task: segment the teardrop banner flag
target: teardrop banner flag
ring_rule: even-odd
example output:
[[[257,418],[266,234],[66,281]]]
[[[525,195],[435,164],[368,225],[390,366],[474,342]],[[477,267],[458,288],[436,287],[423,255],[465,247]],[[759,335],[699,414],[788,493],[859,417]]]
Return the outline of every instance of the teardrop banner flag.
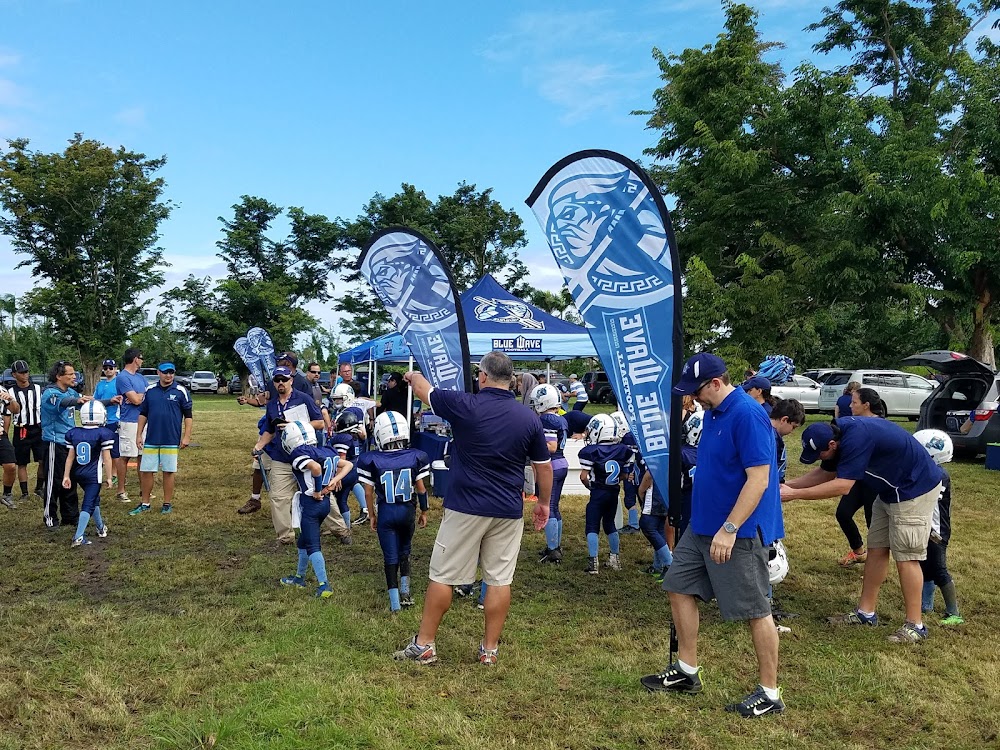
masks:
[[[413,355],[422,372],[434,386],[446,390],[471,391],[471,372],[468,366],[469,354],[465,323],[454,281],[447,264],[432,241],[417,231],[404,227],[389,227],[377,233],[362,252],[359,261],[360,271],[382,302]]]
[[[681,282],[678,254],[668,211],[656,186],[640,167],[625,157],[611,151],[587,150],[566,156],[547,171],[526,201],[538,220],[584,322],[658,490],[669,501],[674,515],[680,492],[680,401],[670,393],[682,367]]]

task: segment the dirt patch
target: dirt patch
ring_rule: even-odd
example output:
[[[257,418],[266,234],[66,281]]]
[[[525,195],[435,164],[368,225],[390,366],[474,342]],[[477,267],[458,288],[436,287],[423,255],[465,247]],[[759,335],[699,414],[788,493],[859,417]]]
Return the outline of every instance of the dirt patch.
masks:
[[[104,544],[95,543],[81,550],[85,564],[78,577],[78,588],[83,595],[92,601],[103,601],[119,587],[108,575],[111,565],[103,548]]]

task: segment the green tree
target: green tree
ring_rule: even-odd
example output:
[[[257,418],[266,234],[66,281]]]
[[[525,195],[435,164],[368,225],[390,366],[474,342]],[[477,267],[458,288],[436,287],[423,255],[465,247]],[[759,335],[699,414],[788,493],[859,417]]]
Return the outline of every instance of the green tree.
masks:
[[[0,294],[0,315],[7,315],[7,332],[10,336],[12,341],[16,341],[16,330],[15,325],[18,308],[17,301],[14,294]]]
[[[145,155],[120,148],[114,149],[76,134],[63,152],[49,154],[31,150],[27,139],[10,140],[0,160],[0,204],[6,212],[0,216],[0,230],[11,238],[14,252],[27,257],[18,265],[30,267],[37,286],[21,298],[21,311],[51,319],[56,336],[70,348],[92,387],[106,352],[117,349],[142,316],[141,298],[163,281],[164,256],[157,244],[159,223],[169,215],[171,204],[160,199],[166,183],[154,174],[165,164],[165,158],[147,159]]]
[[[217,371],[218,365],[210,355],[191,341],[179,321],[166,310],[158,310],[153,320],[148,320],[130,337],[131,345],[140,349],[152,366],[160,362],[168,361],[172,363],[181,371],[208,370]]]

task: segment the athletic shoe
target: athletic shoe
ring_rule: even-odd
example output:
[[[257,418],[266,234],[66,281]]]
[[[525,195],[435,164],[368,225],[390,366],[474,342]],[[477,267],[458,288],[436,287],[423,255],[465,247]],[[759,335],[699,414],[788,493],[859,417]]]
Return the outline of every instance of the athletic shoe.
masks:
[[[498,648],[486,650],[482,642],[479,644],[478,656],[479,664],[487,666],[496,666],[498,655]]]
[[[655,582],[662,583],[664,578],[665,570],[657,570],[654,566],[650,566],[644,570],[645,573],[652,576]]]
[[[459,597],[463,597],[470,596],[473,592],[476,587],[476,583],[469,583],[471,584],[466,584],[455,586],[453,590],[455,595]]]
[[[340,543],[345,546],[349,546],[353,544],[353,540],[352,535],[348,534],[340,537]]]
[[[316,598],[326,599],[331,597],[335,594],[332,589],[328,583],[322,583],[317,589],[315,593]]]
[[[12,495],[6,494],[0,497],[0,503],[12,510],[18,508],[14,501]]]
[[[776,630],[778,634],[786,634],[791,633],[791,628],[786,626],[780,625],[776,625]]]
[[[400,605],[404,607],[409,607],[414,606],[414,600],[411,593],[400,594]]]
[[[640,532],[639,527],[627,525],[617,530],[620,535],[627,535],[636,534]]]
[[[292,576],[284,577],[279,580],[279,583],[286,586],[294,586],[300,588],[305,588],[306,584],[303,576],[293,575]]]
[[[692,675],[681,669],[678,663],[673,663],[660,673],[646,676],[640,679],[640,683],[650,692],[676,692],[696,694],[702,692],[703,684],[701,677],[703,669],[698,667],[696,673]]]
[[[826,618],[830,624],[839,625],[851,625],[878,626],[878,617],[876,613],[870,616],[861,613],[858,609],[845,614]]]
[[[609,556],[607,564],[609,569],[617,571],[623,570],[622,569],[621,559],[619,554],[609,554]]]
[[[544,553],[540,556],[539,561],[541,563],[552,563],[557,564],[561,563],[563,556],[561,551],[561,547],[553,549],[546,549]]]
[[[599,573],[599,566],[598,559],[595,555],[595,557],[588,557],[588,565],[586,569],[587,574],[596,575]]]
[[[28,502],[34,497],[41,501],[40,495],[33,495],[23,494],[19,496],[18,502],[23,504]]]
[[[839,564],[842,567],[850,567],[865,563],[867,558],[867,550],[860,553],[856,553],[851,549],[845,556],[840,559]]]
[[[956,614],[948,614],[943,618],[941,619],[939,624],[947,626],[960,625],[965,623],[964,619],[960,615]]]
[[[396,651],[393,655],[393,659],[399,661],[412,661],[426,665],[431,664],[437,661],[437,657],[434,643],[423,645],[418,645],[414,636],[410,643],[402,650]]]
[[[770,713],[782,713],[785,709],[785,705],[781,697],[781,689],[779,688],[779,696],[776,701],[769,699],[761,685],[756,690],[739,702],[727,705],[724,709],[729,712],[734,712],[745,718],[758,718]]]
[[[260,511],[262,506],[261,501],[258,499],[250,498],[242,507],[237,510],[237,513],[242,515],[251,514]]]
[[[151,509],[151,505],[139,503],[140,504],[130,511],[129,511],[128,515],[132,516],[136,516],[148,511]]]
[[[161,514],[168,514],[172,513],[172,504],[163,504],[160,511]]]
[[[132,503],[126,492],[116,493],[116,498],[123,503]]]
[[[352,526],[360,526],[365,524],[369,522],[370,517],[367,511],[362,511],[356,519],[352,521]]]
[[[888,637],[888,641],[895,643],[916,643],[925,640],[929,637],[929,632],[926,625],[918,626],[909,622],[905,622],[898,630]]]
[[[71,547],[75,547],[84,546],[92,544],[92,542],[84,537],[81,536],[74,539],[71,544]]]
[[[106,523],[104,526],[100,527],[97,531],[98,537],[102,538],[106,538],[108,535],[109,528]]]

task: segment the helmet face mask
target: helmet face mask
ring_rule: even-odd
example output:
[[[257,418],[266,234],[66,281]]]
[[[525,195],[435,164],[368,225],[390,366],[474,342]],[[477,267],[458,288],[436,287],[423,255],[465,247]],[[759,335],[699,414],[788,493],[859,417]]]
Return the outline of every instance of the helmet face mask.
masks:
[[[354,389],[348,383],[340,383],[334,389],[330,398],[331,402],[337,407],[348,407],[352,405],[355,399]]]
[[[529,405],[536,413],[541,414],[558,407],[561,403],[561,396],[555,387],[547,384],[542,384],[535,387],[531,392],[529,396]]]
[[[335,431],[340,434],[345,433],[355,435],[360,432],[362,425],[361,421],[353,411],[344,411],[337,417],[335,425]]]
[[[294,450],[302,445],[317,445],[317,440],[315,430],[310,424],[297,421],[288,423],[282,431],[281,444],[286,453],[292,453]]]
[[[409,425],[401,413],[390,411],[386,411],[376,417],[374,428],[374,438],[376,446],[379,450],[390,450],[409,446],[410,434]]]

